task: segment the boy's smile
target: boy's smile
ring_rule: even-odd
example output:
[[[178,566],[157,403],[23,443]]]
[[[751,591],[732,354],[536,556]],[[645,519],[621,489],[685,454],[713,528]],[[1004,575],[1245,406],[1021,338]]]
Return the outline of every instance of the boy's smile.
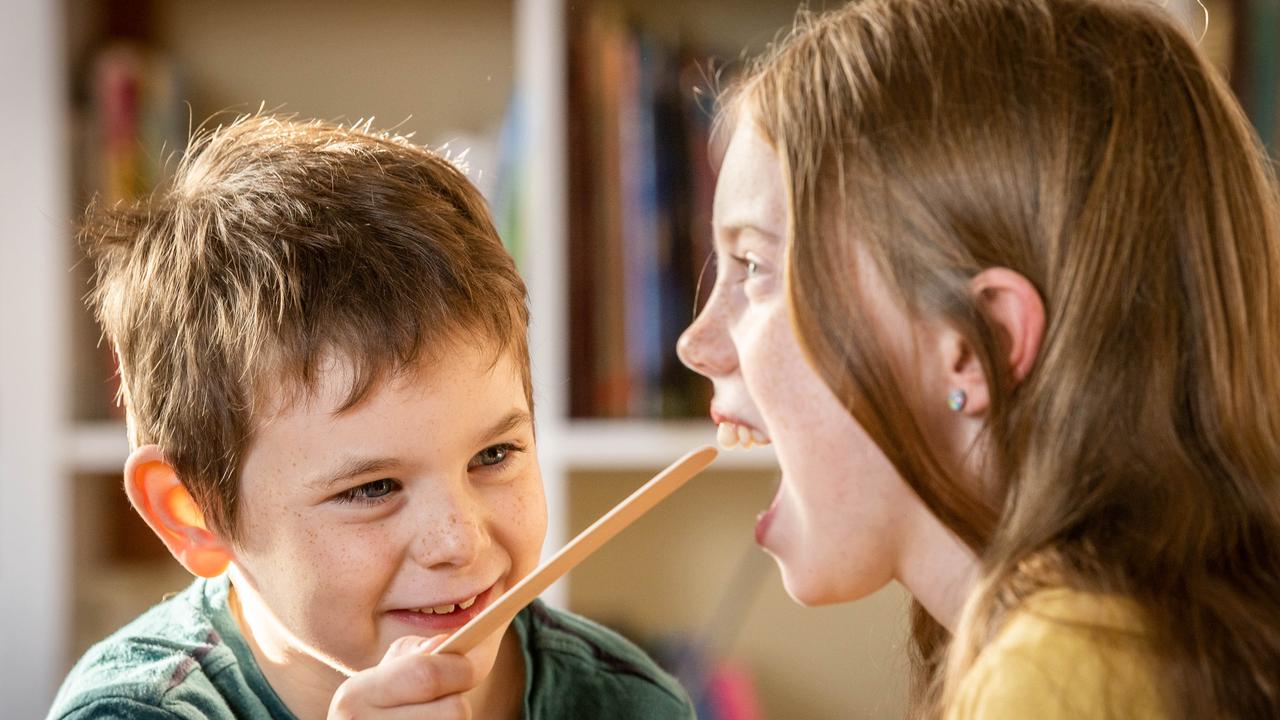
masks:
[[[244,460],[241,485],[242,540],[235,547],[233,579],[245,630],[273,686],[286,693],[291,677],[334,678],[376,665],[393,641],[405,635],[432,636],[457,629],[536,566],[546,529],[545,501],[535,451],[532,420],[518,367],[506,354],[496,360],[473,343],[455,342],[435,355],[440,358],[376,385],[358,405],[336,415],[348,392],[351,368],[344,362],[332,362],[322,371],[314,394],[265,415]],[[492,668],[503,635],[497,634],[470,655],[484,675]],[[343,673],[327,673],[324,664]]]

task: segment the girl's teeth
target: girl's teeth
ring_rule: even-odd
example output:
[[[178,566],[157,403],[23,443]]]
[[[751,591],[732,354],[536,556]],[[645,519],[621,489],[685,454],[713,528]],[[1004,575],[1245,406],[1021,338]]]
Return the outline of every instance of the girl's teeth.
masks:
[[[717,431],[717,441],[725,450],[740,446],[745,449],[749,449],[755,446],[762,446],[770,444],[769,439],[760,432],[731,422],[724,422],[719,424]]]
[[[476,598],[472,598],[463,602],[459,605],[459,609],[466,610],[476,603]]]
[[[726,449],[731,449],[737,445],[738,437],[736,432],[735,425],[726,422],[718,424],[717,439],[720,445]]]
[[[445,614],[452,613],[456,606],[452,604],[447,605],[439,606],[433,608],[434,613],[439,614]]]

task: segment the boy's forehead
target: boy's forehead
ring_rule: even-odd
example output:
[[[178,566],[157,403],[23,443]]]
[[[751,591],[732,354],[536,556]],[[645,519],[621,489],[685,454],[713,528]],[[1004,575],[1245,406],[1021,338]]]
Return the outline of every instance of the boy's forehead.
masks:
[[[464,377],[474,377],[494,372],[504,360],[509,360],[518,377],[520,371],[519,360],[512,349],[499,349],[495,343],[456,340],[441,344],[432,352],[420,352],[408,362],[387,358],[362,358],[348,351],[328,349],[318,354],[309,373],[298,367],[287,369],[278,364],[275,373],[265,373],[255,393],[258,399],[255,415],[261,424],[293,413],[343,415],[357,410],[382,391],[414,389],[427,393],[443,387],[442,383],[455,382]]]

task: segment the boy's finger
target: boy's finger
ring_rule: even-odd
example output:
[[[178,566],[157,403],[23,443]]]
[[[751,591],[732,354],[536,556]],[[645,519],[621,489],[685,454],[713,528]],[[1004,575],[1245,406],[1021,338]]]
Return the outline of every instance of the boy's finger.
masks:
[[[362,679],[360,690],[372,705],[385,708],[430,702],[443,697],[464,692],[473,688],[476,683],[473,665],[465,656],[452,654],[432,655],[424,653],[413,653],[390,659],[369,670],[352,680]]]
[[[472,716],[471,709],[469,703],[459,695],[451,695],[426,704],[407,705],[386,709],[378,709],[377,714],[378,720],[469,720]]]
[[[438,635],[428,639],[420,636],[404,636],[399,638],[392,643],[384,655],[381,662],[385,662],[395,657],[412,654],[428,653],[446,639],[448,635]]]
[[[328,720],[354,720],[375,716],[380,720],[464,720],[472,717],[470,705],[461,693],[450,694],[425,702],[387,706],[387,702],[394,702],[396,698],[379,695],[386,692],[376,677],[356,675],[342,685],[331,703],[327,716]]]

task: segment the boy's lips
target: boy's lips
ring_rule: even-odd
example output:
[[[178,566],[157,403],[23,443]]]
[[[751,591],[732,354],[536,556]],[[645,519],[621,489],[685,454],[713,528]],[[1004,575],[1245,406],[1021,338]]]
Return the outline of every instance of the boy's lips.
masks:
[[[453,610],[442,613],[436,612],[431,607],[408,609],[400,609],[388,611],[387,615],[414,628],[421,633],[437,634],[456,630],[480,613],[494,599],[496,584],[481,592],[472,599],[463,599],[459,602],[451,603],[436,607],[447,610],[450,605]]]

